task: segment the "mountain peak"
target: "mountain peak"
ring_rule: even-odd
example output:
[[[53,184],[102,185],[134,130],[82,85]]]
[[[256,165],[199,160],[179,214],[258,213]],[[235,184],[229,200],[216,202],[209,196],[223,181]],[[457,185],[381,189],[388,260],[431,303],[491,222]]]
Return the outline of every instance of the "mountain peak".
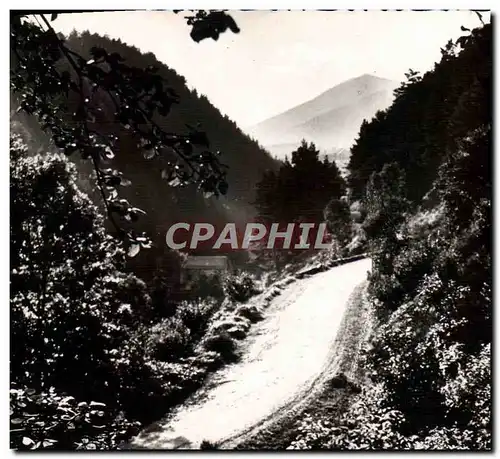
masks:
[[[391,81],[386,78],[380,77],[379,76],[367,73],[366,73],[357,77],[357,79],[373,79],[389,81]]]
[[[359,131],[359,127],[364,119],[371,119],[377,111],[387,108],[393,100],[393,91],[400,84],[389,79],[366,73],[345,81],[323,92],[314,98],[290,109],[259,124],[250,129],[250,134],[265,146],[280,144],[290,144],[298,142],[303,138],[309,141],[313,141],[316,145],[326,149],[337,147],[349,148]]]
[[[382,84],[387,83],[396,84],[396,82],[386,78],[371,74],[367,73],[360,75],[344,81],[326,91],[327,92],[336,88],[339,86],[354,84],[358,83],[364,84],[368,84],[372,83],[377,84]]]

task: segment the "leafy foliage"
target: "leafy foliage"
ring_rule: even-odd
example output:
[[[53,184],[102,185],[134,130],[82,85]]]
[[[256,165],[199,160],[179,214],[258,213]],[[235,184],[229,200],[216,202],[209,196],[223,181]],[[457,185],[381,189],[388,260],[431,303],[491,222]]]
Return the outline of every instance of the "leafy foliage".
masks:
[[[120,172],[102,167],[102,162],[115,156],[119,138],[115,133],[102,133],[95,127],[103,108],[95,103],[95,96],[104,93],[113,106],[114,121],[133,134],[145,157],[151,158],[168,150],[175,153],[177,160],[162,173],[173,187],[195,181],[203,192],[213,194],[226,194],[228,188],[223,167],[215,155],[208,150],[209,142],[205,132],[194,129],[188,134],[180,135],[167,131],[155,121],[157,115],[166,116],[177,99],[176,93],[165,86],[155,67],[142,69],[125,64],[123,56],[95,46],[90,51],[92,56],[89,60],[67,47],[43,14],[38,15],[45,28],[25,19],[26,14],[12,13],[11,18],[11,42],[13,69],[11,76],[11,88],[21,97],[20,108],[30,114],[36,115],[45,130],[50,132],[56,146],[69,155],[78,151],[84,159],[91,159],[95,172],[97,184],[110,219],[119,235],[132,244],[131,255],[136,254],[139,247],[147,245],[147,239],[142,235],[121,227],[114,216],[134,222],[143,211],[130,205],[126,199],[119,199],[117,189],[129,183]],[[223,12],[200,12],[187,20],[193,27],[192,35],[197,42],[210,36],[215,39],[227,29],[239,31],[233,19]],[[67,98],[78,101],[74,111],[68,111]],[[203,149],[196,153],[195,148]]]
[[[102,217],[86,195],[78,189],[75,169],[64,156],[50,154],[29,156],[20,138],[14,134],[11,139],[11,377],[14,390],[12,394],[12,444],[14,448],[91,449],[113,449],[138,428],[136,421],[150,422],[165,414],[169,408],[181,402],[201,385],[207,373],[234,358],[235,343],[213,333],[206,336],[215,314],[221,310],[220,301],[212,300],[179,303],[158,321],[158,311],[152,310],[144,281],[121,271],[126,255],[117,240],[106,234]],[[106,405],[97,415],[87,409],[83,401],[90,399]],[[59,406],[62,399],[69,405]]]
[[[120,220],[120,225],[140,233],[146,233],[151,239],[154,250],[141,250],[128,264],[134,272],[149,284],[156,271],[162,271],[166,288],[170,296],[177,294],[180,262],[178,254],[165,248],[165,233],[171,225],[180,221],[192,223],[200,221],[212,223],[216,227],[222,227],[229,221],[244,224],[252,217],[255,211],[251,203],[254,199],[255,185],[264,171],[277,168],[277,162],[254,141],[244,134],[236,124],[211,104],[207,97],[188,87],[184,78],[159,60],[151,53],[145,53],[118,40],[85,32],[79,34],[73,33],[68,36],[66,43],[69,48],[88,59],[92,58],[91,49],[95,47],[106,49],[110,54],[117,53],[124,57],[128,65],[139,69],[157,68],[156,74],[179,98],[166,117],[156,113],[155,120],[164,130],[186,136],[191,135],[192,129],[203,130],[210,141],[210,149],[200,148],[193,144],[193,156],[205,150],[221,153],[215,156],[229,168],[222,167],[227,173],[225,178],[228,184],[227,194],[217,198],[209,192],[201,191],[196,183],[174,186],[168,184],[168,172],[178,159],[172,150],[164,149],[162,154],[145,160],[145,152],[132,130],[125,130],[114,121],[114,106],[104,92],[98,90],[92,97],[92,107],[103,108],[93,126],[103,135],[112,134],[118,136],[116,157],[107,161],[106,166],[117,168],[134,186],[121,187],[120,196],[146,212],[147,216],[135,222]],[[85,162],[79,161],[76,154],[70,158],[76,162],[81,176],[87,178],[88,174]],[[67,103],[70,113],[78,108],[78,100],[69,99]],[[238,253],[230,253],[232,260],[238,263]],[[99,195],[91,195],[95,200],[99,200]]]
[[[234,33],[238,33],[241,31],[232,17],[223,11],[197,11],[195,15],[187,17],[187,23],[192,26],[191,37],[194,41],[198,42],[207,38],[211,38],[214,40],[218,40],[220,34],[229,30]]]
[[[336,426],[325,427],[323,419],[304,419],[303,432],[291,447],[346,449],[422,449],[491,450],[491,355],[492,327],[491,224],[491,114],[490,110],[491,26],[486,25],[448,45],[435,69],[421,77],[410,71],[408,83],[399,88],[394,105],[363,126],[351,160],[349,181],[355,194],[364,190],[363,205],[367,212],[363,227],[372,250],[373,267],[369,288],[378,323],[363,364],[371,382]],[[435,110],[429,110],[429,102],[436,103]]]
[[[249,273],[240,273],[242,274],[230,275],[224,279],[224,291],[226,296],[233,301],[238,302],[245,302],[252,296],[259,292],[256,286],[255,280]]]
[[[16,397],[24,397],[28,389],[35,398],[19,402],[19,408],[30,407],[21,418],[27,438],[23,446],[66,448],[92,433],[78,425],[74,434],[66,431],[74,428],[63,423],[58,428],[51,426],[62,414],[58,403],[65,393],[79,400],[92,399],[109,405],[109,413],[103,418],[107,426],[101,435],[92,430],[100,443],[115,447],[113,429],[128,422],[112,422],[120,409],[129,410],[140,393],[137,384],[150,389],[142,395],[148,397],[153,393],[161,394],[161,383],[145,364],[141,348],[134,339],[134,331],[140,322],[148,319],[150,302],[144,282],[119,270],[126,256],[115,239],[105,233],[102,217],[87,197],[77,188],[75,170],[64,157],[52,154],[28,156],[21,140],[14,135],[11,139],[11,365],[11,380],[20,387]],[[50,424],[50,439],[57,440],[57,444],[45,445],[42,435]],[[14,440],[16,447],[21,447],[20,439]],[[87,416],[82,407],[81,416]],[[67,442],[60,437],[67,435]]]
[[[127,339],[127,329],[143,315],[147,315],[149,300],[143,283],[132,276],[121,273],[118,268],[124,259],[124,253],[110,237],[105,234],[101,218],[89,199],[78,190],[75,181],[75,170],[62,158],[54,155],[27,157],[19,138],[13,137],[11,141],[11,310],[12,374],[26,384],[48,386],[57,382],[60,387],[80,385],[83,389],[89,383],[95,386],[95,376],[100,373],[102,383],[107,379],[104,375],[112,370],[114,358],[109,352],[120,347],[120,343]]]
[[[346,199],[343,196],[341,199],[333,198],[326,206],[324,210],[324,216],[328,226],[329,231],[338,242],[342,248],[351,239],[352,225],[351,213]]]
[[[63,450],[75,449],[80,450],[105,450],[116,449],[124,441],[138,432],[139,422],[131,422],[124,418],[123,414],[114,412],[108,409],[105,404],[98,402],[78,402],[73,396],[64,396],[57,393],[53,387],[43,392],[38,391],[14,384],[10,391],[11,420],[11,448],[18,450],[54,449]]]

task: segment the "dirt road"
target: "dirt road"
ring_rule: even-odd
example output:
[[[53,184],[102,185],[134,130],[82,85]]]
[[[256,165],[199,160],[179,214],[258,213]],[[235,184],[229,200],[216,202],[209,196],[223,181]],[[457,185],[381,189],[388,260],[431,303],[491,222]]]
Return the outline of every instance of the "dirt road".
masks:
[[[247,349],[240,363],[226,367],[213,375],[211,387],[201,403],[179,407],[166,425],[159,423],[156,429],[142,433],[131,442],[136,447],[152,449],[198,448],[202,440],[218,443],[230,439],[255,426],[288,404],[307,390],[331,363],[332,347],[350,296],[358,284],[364,281],[371,266],[371,260],[365,259],[334,268],[290,284],[271,304],[267,310],[266,319],[256,325],[247,340]]]

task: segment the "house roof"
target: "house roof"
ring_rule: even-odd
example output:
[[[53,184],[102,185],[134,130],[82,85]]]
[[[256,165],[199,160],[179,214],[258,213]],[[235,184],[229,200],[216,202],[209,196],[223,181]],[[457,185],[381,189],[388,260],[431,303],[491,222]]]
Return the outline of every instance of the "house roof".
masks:
[[[229,264],[227,256],[189,256],[184,263],[184,268],[196,268],[201,269],[205,268],[210,269],[227,269]]]

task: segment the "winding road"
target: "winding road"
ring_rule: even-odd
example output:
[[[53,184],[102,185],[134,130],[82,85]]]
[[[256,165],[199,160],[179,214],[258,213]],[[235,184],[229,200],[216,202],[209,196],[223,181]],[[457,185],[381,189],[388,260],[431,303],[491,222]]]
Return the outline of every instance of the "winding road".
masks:
[[[217,444],[229,440],[252,428],[282,409],[289,403],[309,389],[331,363],[332,348],[350,297],[357,286],[364,281],[371,266],[370,259],[363,259],[296,281],[289,285],[271,303],[266,312],[266,318],[254,326],[246,341],[246,350],[241,361],[216,372],[209,381],[209,388],[200,403],[188,403],[180,407],[168,418],[168,422],[157,424],[155,429],[147,429],[133,439],[132,446],[137,448],[158,449],[197,449],[204,439]]]

